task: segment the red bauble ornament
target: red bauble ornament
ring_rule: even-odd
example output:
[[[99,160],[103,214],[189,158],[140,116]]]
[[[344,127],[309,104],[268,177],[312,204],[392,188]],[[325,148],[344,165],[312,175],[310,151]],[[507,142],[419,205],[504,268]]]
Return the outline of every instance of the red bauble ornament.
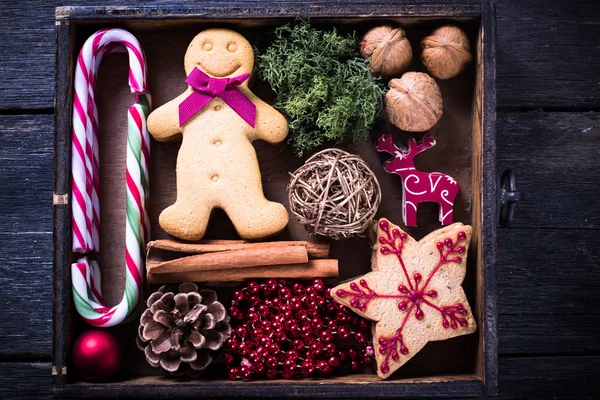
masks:
[[[121,364],[121,350],[118,342],[113,335],[103,330],[90,330],[79,336],[75,342],[72,352],[72,357],[74,366],[81,379],[85,381],[97,382],[107,380],[116,374],[120,368]]]

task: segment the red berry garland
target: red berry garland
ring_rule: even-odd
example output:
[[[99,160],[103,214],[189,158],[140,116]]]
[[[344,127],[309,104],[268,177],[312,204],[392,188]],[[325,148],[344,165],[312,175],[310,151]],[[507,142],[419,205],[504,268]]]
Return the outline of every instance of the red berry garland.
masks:
[[[243,289],[234,291],[232,304],[229,311],[233,328],[231,335],[225,345],[225,354],[223,359],[229,370],[229,379],[244,379],[265,377],[271,379],[282,377],[286,379],[297,377],[308,377],[318,374],[322,376],[337,372],[348,366],[353,371],[359,371],[362,365],[372,363],[373,347],[367,340],[370,325],[366,320],[355,316],[344,306],[334,302],[322,280],[318,278],[309,284],[270,279],[265,282],[259,283],[252,281]]]

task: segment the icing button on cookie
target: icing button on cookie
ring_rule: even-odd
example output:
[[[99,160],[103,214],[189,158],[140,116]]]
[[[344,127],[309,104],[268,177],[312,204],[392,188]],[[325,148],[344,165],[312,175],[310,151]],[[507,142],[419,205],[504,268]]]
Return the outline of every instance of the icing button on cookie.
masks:
[[[221,146],[222,142],[221,140],[216,140],[212,143],[217,147]]]
[[[213,182],[217,182],[219,179],[219,178],[218,174],[214,174],[210,177]]]
[[[216,105],[214,108],[215,111],[217,111],[221,110],[221,106],[220,105]]]

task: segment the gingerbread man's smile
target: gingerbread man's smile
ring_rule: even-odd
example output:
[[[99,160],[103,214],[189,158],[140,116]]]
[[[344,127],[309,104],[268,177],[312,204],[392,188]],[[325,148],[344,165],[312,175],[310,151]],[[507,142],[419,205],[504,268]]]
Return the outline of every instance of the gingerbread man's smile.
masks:
[[[235,74],[239,70],[241,66],[239,63],[234,65],[233,65],[231,69],[226,71],[227,72],[220,71],[217,73],[214,72],[209,68],[205,66],[200,62],[196,62],[197,66],[208,74],[214,77],[218,78],[222,78],[230,76]]]

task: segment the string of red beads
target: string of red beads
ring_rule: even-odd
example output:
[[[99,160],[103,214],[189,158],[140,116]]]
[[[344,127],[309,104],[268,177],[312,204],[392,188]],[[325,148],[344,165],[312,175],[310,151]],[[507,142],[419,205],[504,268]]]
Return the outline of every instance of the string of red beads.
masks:
[[[246,287],[234,291],[232,303],[229,312],[232,319],[232,333],[225,345],[224,362],[228,369],[229,379],[279,378],[309,377],[318,374],[322,376],[348,369],[358,372],[364,364],[372,364],[373,348],[369,340],[370,323],[352,313],[344,306],[333,301],[326,286],[320,278],[308,284],[271,279],[264,282],[250,281]]]

